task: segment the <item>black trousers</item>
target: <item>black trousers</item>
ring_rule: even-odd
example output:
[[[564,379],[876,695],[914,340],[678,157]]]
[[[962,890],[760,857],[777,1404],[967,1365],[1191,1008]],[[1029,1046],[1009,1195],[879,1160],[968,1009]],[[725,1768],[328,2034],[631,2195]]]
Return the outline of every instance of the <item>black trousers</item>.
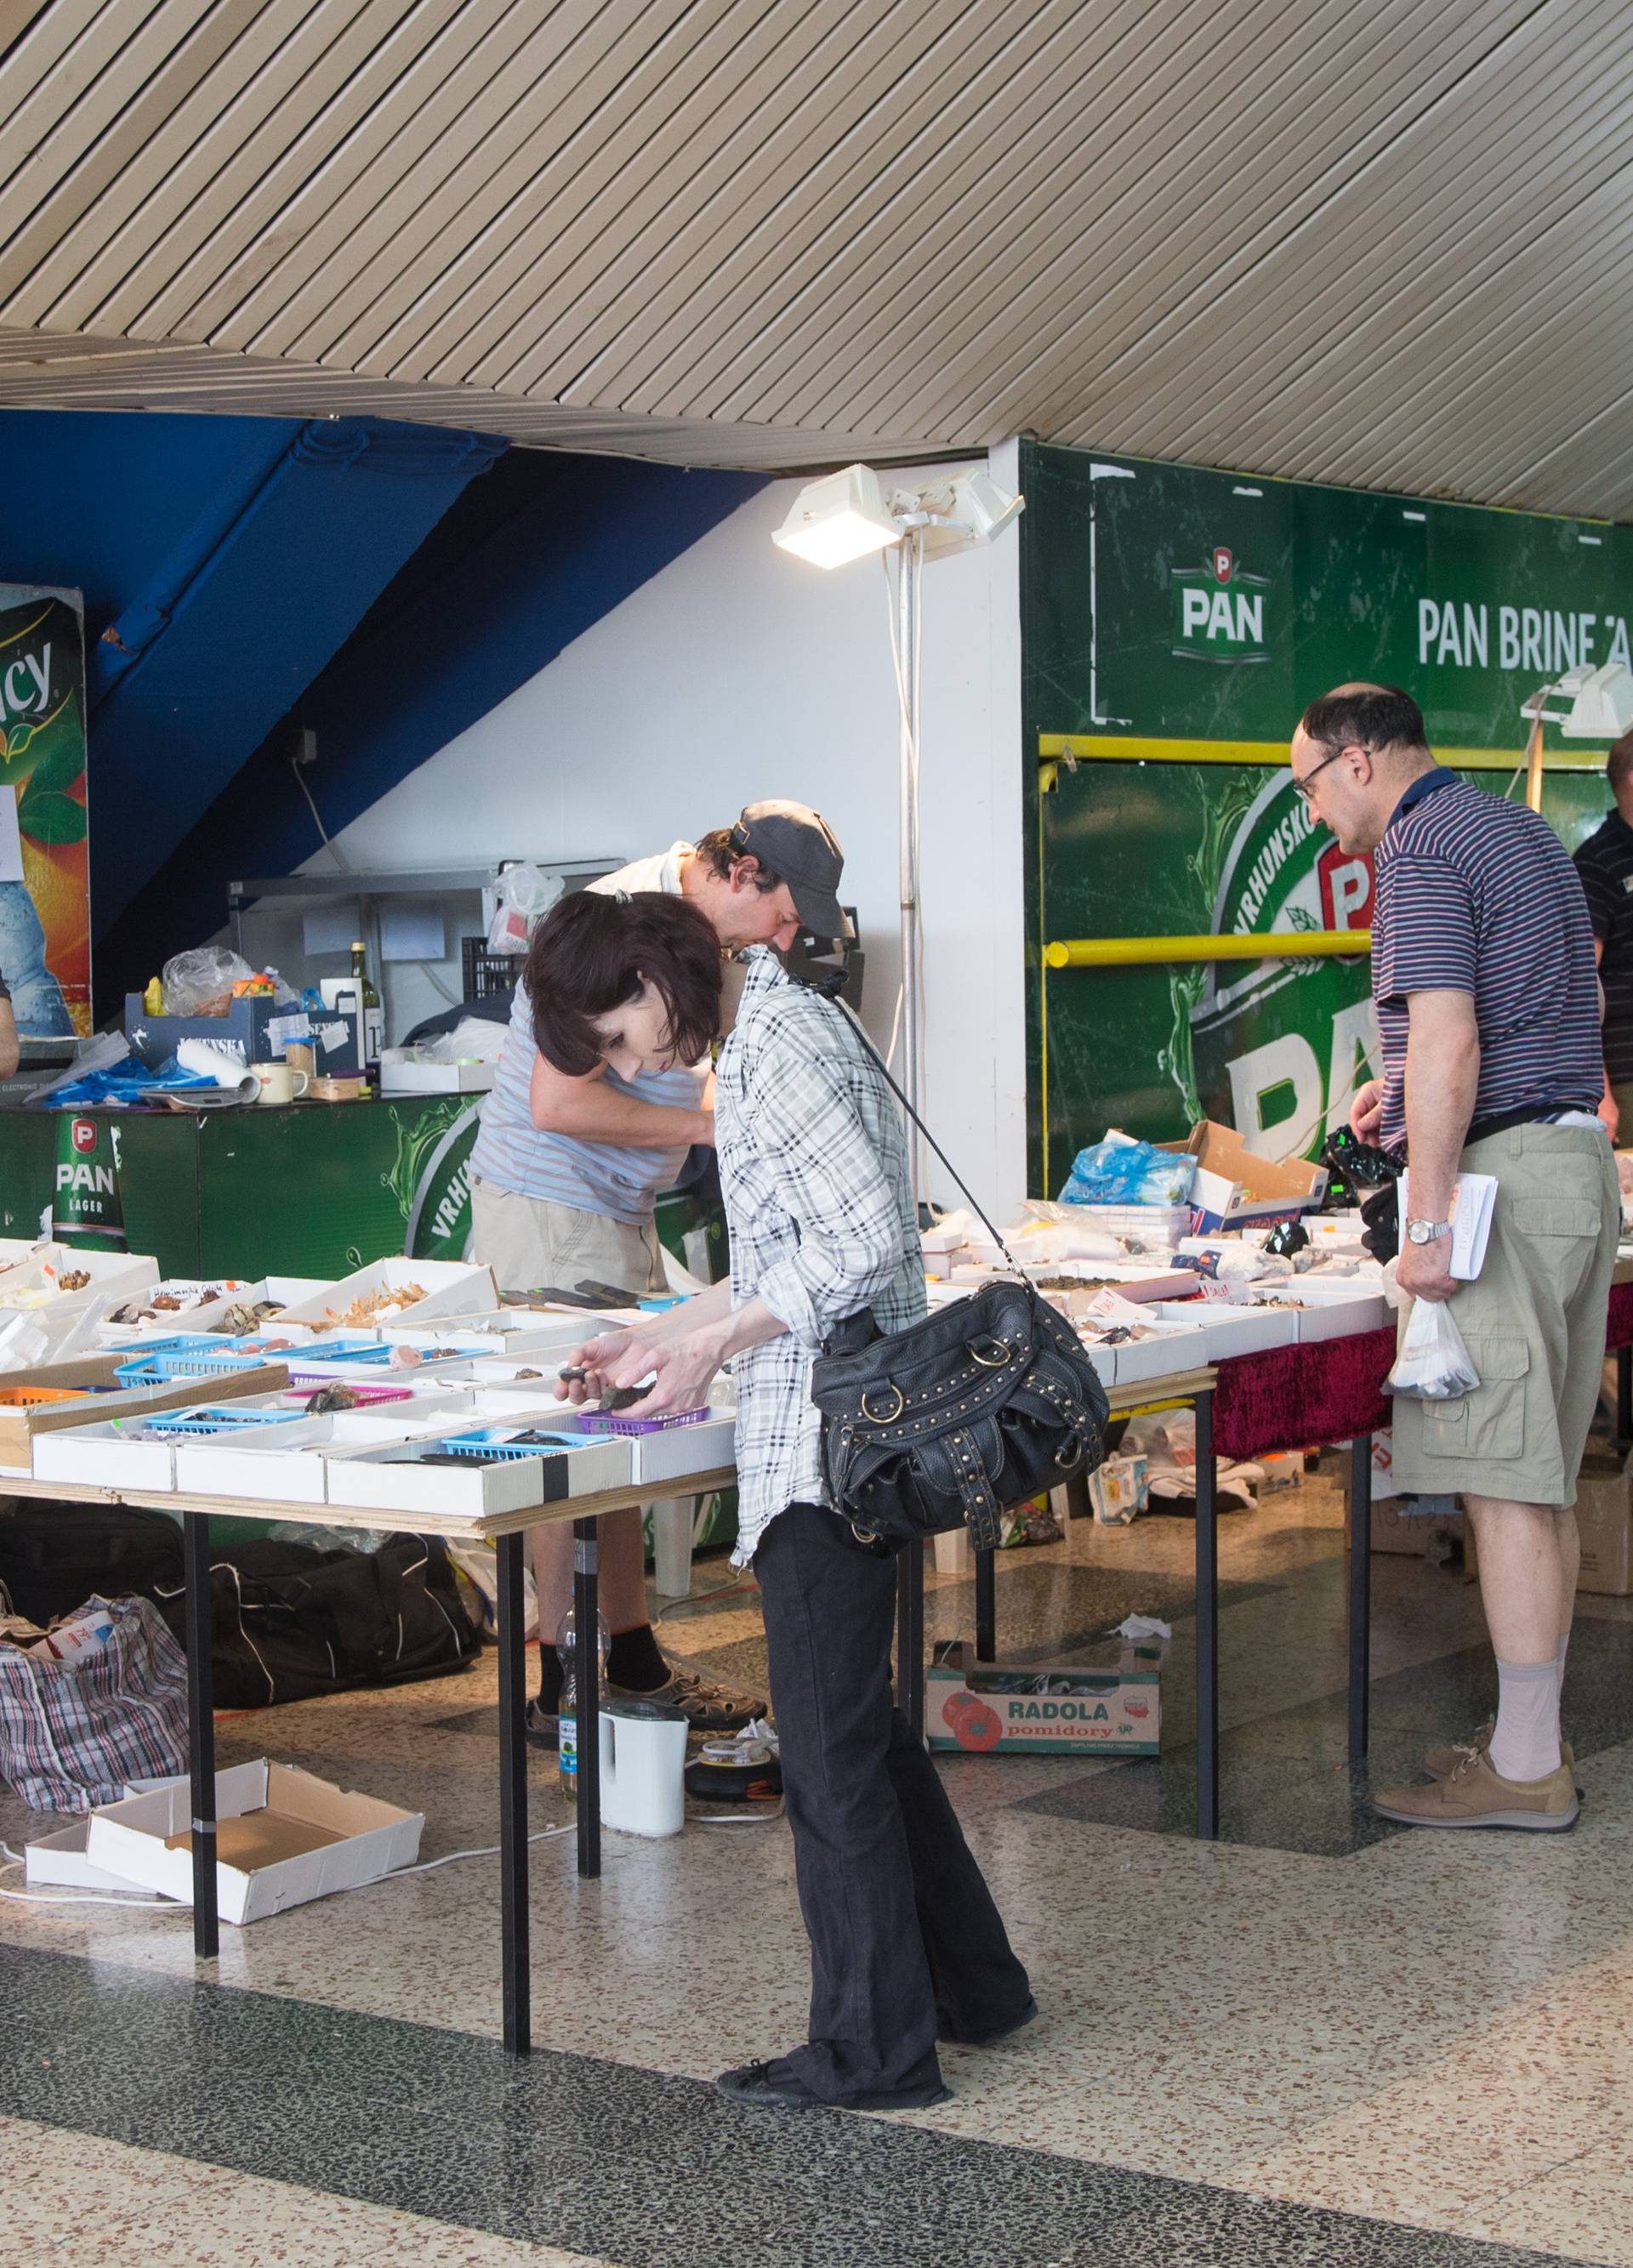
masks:
[[[809,2041],[771,2067],[773,2078],[792,2074],[824,2100],[841,2104],[937,2080],[936,2037],[979,2039],[1017,2021],[1031,1998],[1028,1980],[930,1758],[892,1705],[889,1668],[896,1590],[896,1557],[882,1546],[860,1543],[846,1521],[825,1507],[794,1504],[766,1528],[752,1563],[763,1596],[771,1684],[802,1909],[813,1954]]]

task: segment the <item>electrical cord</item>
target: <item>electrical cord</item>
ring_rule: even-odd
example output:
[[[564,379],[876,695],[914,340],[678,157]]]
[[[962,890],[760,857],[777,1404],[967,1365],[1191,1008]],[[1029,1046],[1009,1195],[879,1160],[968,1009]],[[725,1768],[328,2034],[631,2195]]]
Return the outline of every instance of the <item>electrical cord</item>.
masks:
[[[312,814],[323,845],[329,850],[341,873],[351,873],[349,862],[329,836],[312,793],[302,774],[302,767],[292,755],[290,759],[292,771]]]

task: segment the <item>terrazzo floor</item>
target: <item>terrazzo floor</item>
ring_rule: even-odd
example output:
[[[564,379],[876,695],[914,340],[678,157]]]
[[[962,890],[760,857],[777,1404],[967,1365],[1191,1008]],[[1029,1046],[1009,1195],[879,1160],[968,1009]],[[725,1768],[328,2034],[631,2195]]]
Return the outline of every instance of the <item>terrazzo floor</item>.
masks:
[[[608,1836],[600,1883],[578,1881],[569,1832],[532,1850],[535,2056],[518,2066],[500,2055],[497,1864],[478,1857],[224,1932],[220,1962],[196,1970],[184,1912],[0,1902],[0,2262],[62,2250],[132,2263],[614,2263],[614,2268],[1029,2268],[1298,2262],[1503,2268],[1546,2257],[1633,2265],[1633,1601],[1582,1599],[1566,1693],[1585,1812],[1568,1837],[1430,1836],[1375,1822],[1344,1753],[1344,1549],[1339,1488],[1319,1476],[1221,1522],[1223,1837],[1193,1840],[1191,1526],[1162,1517],[1115,1531],[1075,1521],[1066,1540],[1000,1561],[1001,1648],[1050,1655],[1140,1609],[1171,1620],[1161,1764],[958,1756],[940,1767],[1037,1985],[1042,2018],[1000,2050],[946,2051],[952,2101],[926,2113],[778,2120],[732,2110],[706,2084],[725,2065],[784,2048],[802,2034],[808,1980],[787,1829],[780,1821],[691,1826],[665,1845]],[[425,1859],[497,1839],[492,1654],[462,1676],[218,1721],[221,1764],[269,1753],[426,1813]],[[1477,1594],[1458,1568],[1374,1554],[1373,1776],[1408,1775],[1426,1742],[1478,1723],[1492,1682]],[[712,1558],[661,1631],[675,1654],[740,1683],[764,1677],[757,1595]],[[931,1637],[970,1629],[970,1584],[927,1573]],[[549,1759],[531,1760],[533,1830],[562,1825]],[[45,1823],[0,1788],[0,1834],[14,1848]]]

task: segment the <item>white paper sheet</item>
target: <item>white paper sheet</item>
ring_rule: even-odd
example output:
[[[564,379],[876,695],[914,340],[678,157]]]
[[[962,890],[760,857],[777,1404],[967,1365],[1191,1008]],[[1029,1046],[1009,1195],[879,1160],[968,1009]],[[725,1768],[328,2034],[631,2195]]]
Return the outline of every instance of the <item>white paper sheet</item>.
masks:
[[[307,955],[348,953],[358,934],[359,912],[355,902],[338,905],[326,905],[304,911],[302,917],[303,949]]]

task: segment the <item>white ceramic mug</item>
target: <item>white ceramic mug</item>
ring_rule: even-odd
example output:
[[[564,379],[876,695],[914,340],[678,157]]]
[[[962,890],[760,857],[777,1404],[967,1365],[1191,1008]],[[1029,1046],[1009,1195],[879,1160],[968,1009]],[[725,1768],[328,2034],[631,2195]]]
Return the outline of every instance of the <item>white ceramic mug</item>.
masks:
[[[248,1073],[258,1081],[259,1091],[256,1100],[259,1106],[272,1107],[286,1106],[298,1097],[306,1094],[309,1083],[309,1074],[304,1071],[296,1071],[282,1062],[251,1064]]]

